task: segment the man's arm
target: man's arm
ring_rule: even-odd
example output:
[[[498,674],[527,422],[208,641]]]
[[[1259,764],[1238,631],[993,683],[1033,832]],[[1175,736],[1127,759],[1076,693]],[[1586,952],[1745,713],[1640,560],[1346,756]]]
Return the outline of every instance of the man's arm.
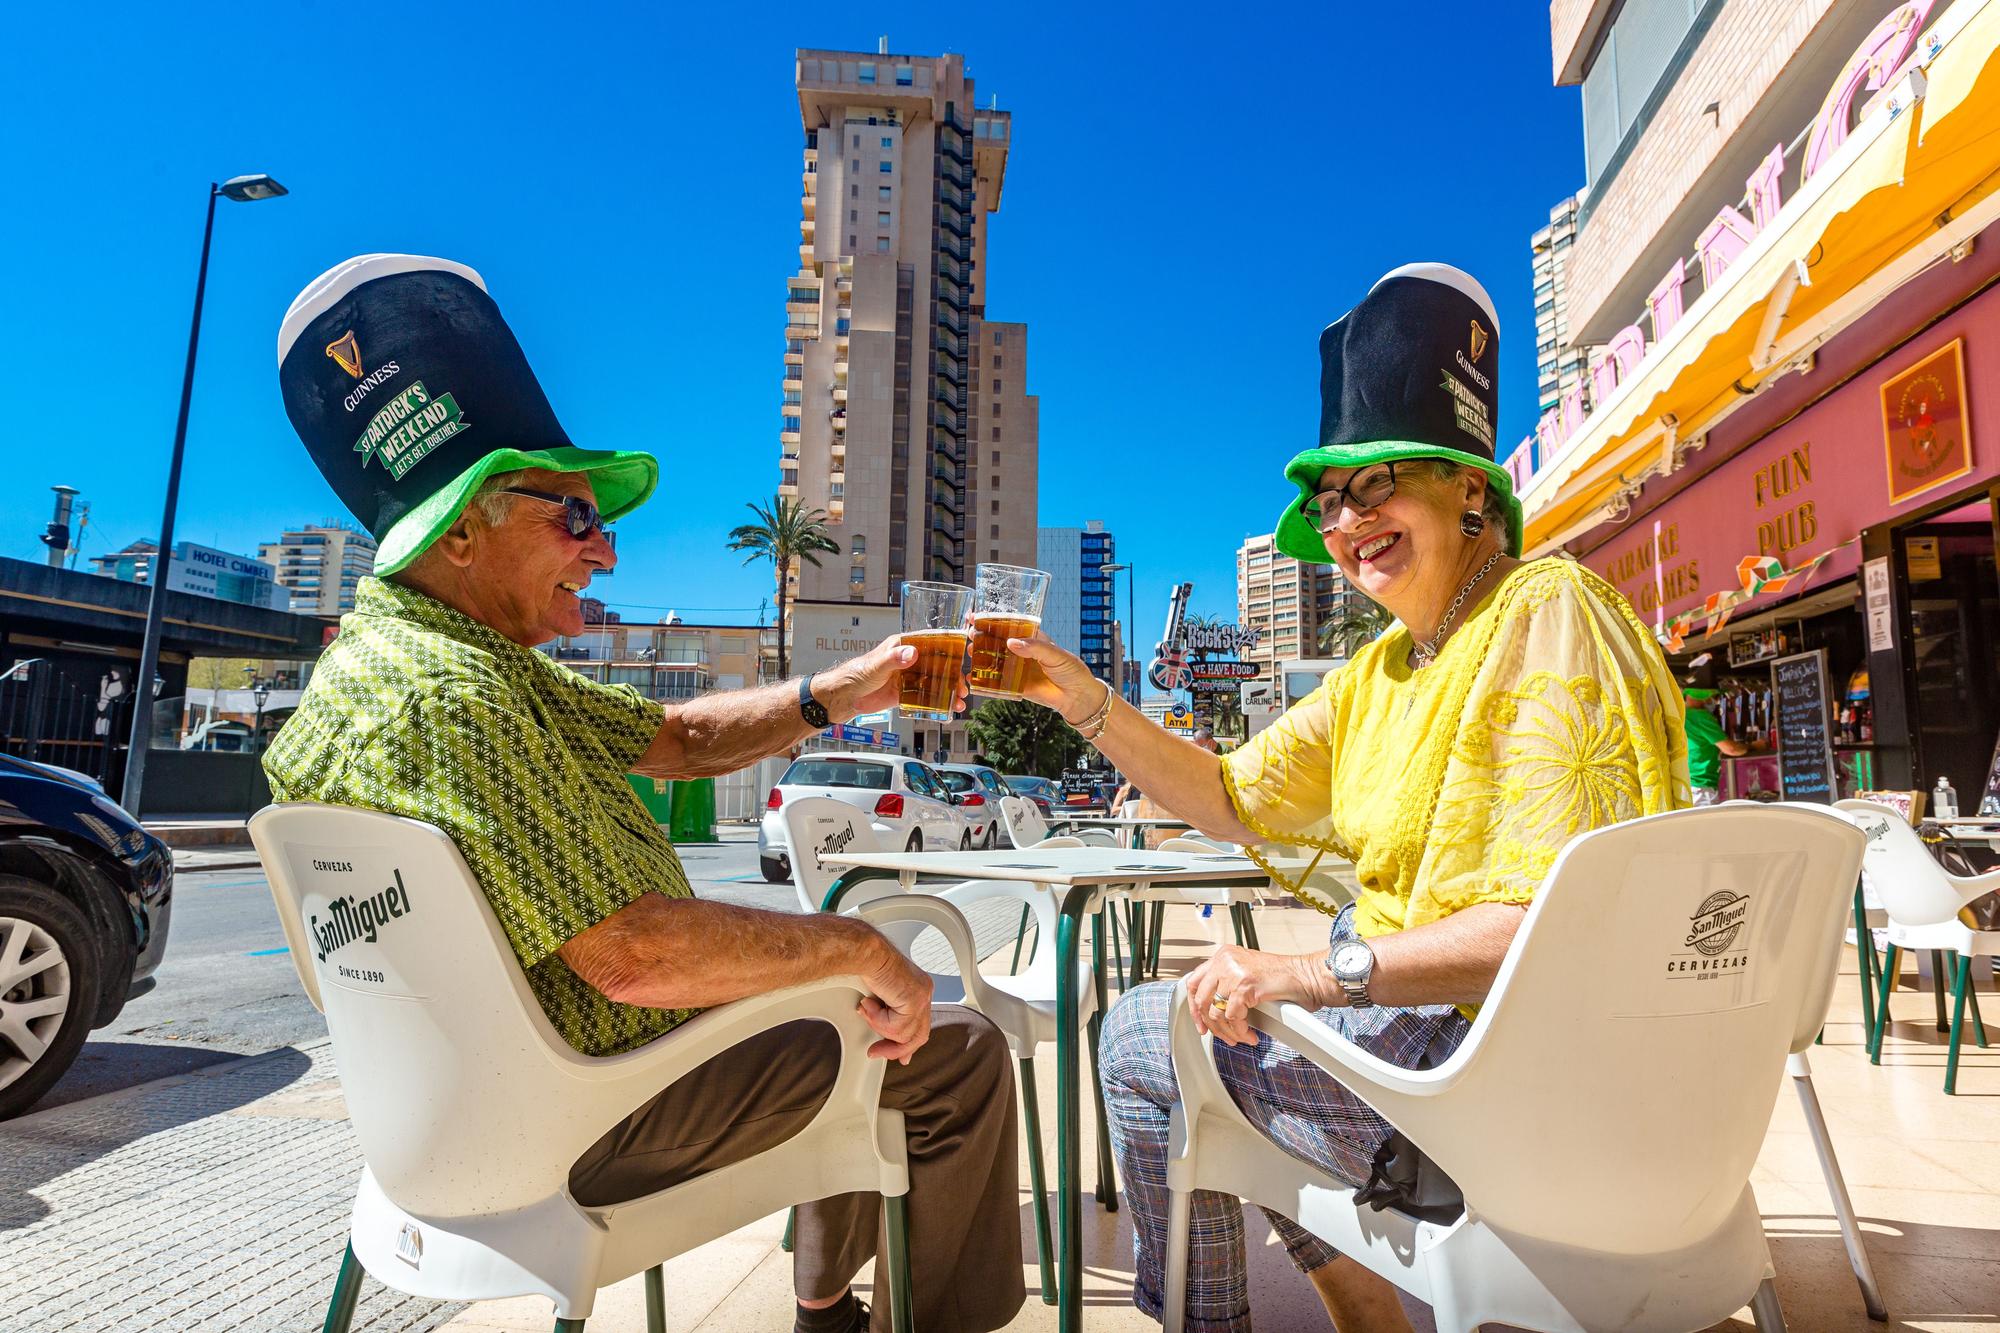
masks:
[[[865,1017],[882,1038],[869,1054],[904,1061],[927,1040],[930,1024],[931,979],[902,956],[878,931],[851,917],[773,912],[648,893],[561,945],[557,955],[581,978],[614,1002],[664,1009],[703,1008],[837,975],[859,975],[874,993],[861,1007]]]
[[[760,759],[781,752],[817,730],[801,717],[796,680],[762,687],[712,694],[666,710],[658,732],[633,770],[646,776],[684,778],[722,775],[738,771]],[[857,715],[896,705],[902,669],[914,661],[915,651],[892,638],[868,653],[813,676],[813,696],[827,709],[831,722],[841,723]],[[965,701],[962,686],[957,703]]]

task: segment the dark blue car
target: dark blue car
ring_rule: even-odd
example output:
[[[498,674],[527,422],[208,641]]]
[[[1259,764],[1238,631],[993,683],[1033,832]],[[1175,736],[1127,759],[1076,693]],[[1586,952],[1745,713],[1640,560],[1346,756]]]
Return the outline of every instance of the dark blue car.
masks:
[[[168,934],[173,871],[172,852],[84,775],[0,754],[0,1120],[21,1113],[47,1092],[73,1062],[89,1031],[113,1022],[129,998],[150,989]]]

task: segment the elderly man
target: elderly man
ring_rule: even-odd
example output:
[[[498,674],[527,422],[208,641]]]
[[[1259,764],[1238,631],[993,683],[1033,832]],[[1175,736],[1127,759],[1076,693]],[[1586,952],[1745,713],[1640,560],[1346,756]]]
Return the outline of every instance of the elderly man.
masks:
[[[562,1038],[587,1055],[610,1056],[654,1040],[705,1007],[832,975],[860,974],[874,993],[863,1012],[880,1037],[870,1053],[891,1062],[882,1094],[908,1125],[914,1321],[927,1329],[994,1330],[1023,1303],[1011,1075],[1003,1039],[979,1014],[950,1005],[931,1010],[929,981],[874,930],[852,919],[760,911],[696,899],[674,849],[630,793],[624,774],[688,777],[729,773],[793,745],[821,727],[892,703],[913,651],[893,643],[804,681],[714,695],[674,708],[586,679],[533,648],[585,628],[580,594],[617,560],[602,525],[646,500],[658,471],[650,455],[572,447],[478,274],[448,261],[376,254],[331,269],[298,297],[280,333],[280,378],[292,422],[338,495],[379,537],[378,558],[296,712],[264,757],[275,798],[364,806],[431,822],[451,836],[480,881],[544,1012]],[[590,1148],[571,1170],[571,1192],[584,1206],[612,1205],[757,1153],[804,1127],[832,1087],[839,1053],[823,1025],[800,1022],[740,1046],[662,1092]],[[796,1327],[837,1333],[870,1325],[848,1282],[875,1252],[880,1200],[871,1193],[801,1206],[795,1247]]]

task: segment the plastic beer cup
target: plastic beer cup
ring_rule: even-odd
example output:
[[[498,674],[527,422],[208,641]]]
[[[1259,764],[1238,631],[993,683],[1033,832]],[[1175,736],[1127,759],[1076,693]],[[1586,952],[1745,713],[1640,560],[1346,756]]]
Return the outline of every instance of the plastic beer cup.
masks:
[[[1031,639],[1038,631],[1050,582],[1049,574],[1035,569],[995,564],[978,565],[973,600],[969,688],[973,694],[1006,699],[1022,699],[1025,687],[1040,674],[1039,666],[1007,650],[1009,638]]]
[[[902,643],[917,650],[917,660],[901,673],[899,708],[903,716],[940,721],[951,721],[956,691],[964,674],[973,590],[958,584],[910,581],[902,585]]]

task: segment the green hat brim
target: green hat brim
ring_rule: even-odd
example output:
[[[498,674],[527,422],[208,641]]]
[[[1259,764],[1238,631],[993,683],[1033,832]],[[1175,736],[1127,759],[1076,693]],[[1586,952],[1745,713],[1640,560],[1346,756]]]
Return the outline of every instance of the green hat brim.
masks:
[[[595,501],[605,523],[632,512],[650,496],[657,485],[658,465],[653,455],[637,451],[603,451],[564,446],[538,450],[499,449],[485,456],[453,480],[402,515],[380,539],[372,572],[378,577],[390,576],[409,565],[455,522],[483,482],[495,474],[525,469],[588,474],[595,493]]]
[[[1713,698],[1719,693],[1715,688],[1695,687],[1683,687],[1683,694],[1688,700],[1696,702],[1704,702]]]
[[[1506,554],[1519,556],[1523,540],[1522,507],[1513,492],[1513,478],[1502,465],[1475,455],[1432,444],[1392,440],[1308,449],[1295,456],[1285,467],[1285,475],[1300,492],[1286,507],[1275,528],[1275,545],[1286,555],[1310,563],[1331,564],[1335,562],[1316,526],[1304,515],[1303,504],[1318,492],[1321,475],[1329,468],[1353,469],[1378,463],[1420,458],[1436,458],[1480,469],[1506,504]]]

